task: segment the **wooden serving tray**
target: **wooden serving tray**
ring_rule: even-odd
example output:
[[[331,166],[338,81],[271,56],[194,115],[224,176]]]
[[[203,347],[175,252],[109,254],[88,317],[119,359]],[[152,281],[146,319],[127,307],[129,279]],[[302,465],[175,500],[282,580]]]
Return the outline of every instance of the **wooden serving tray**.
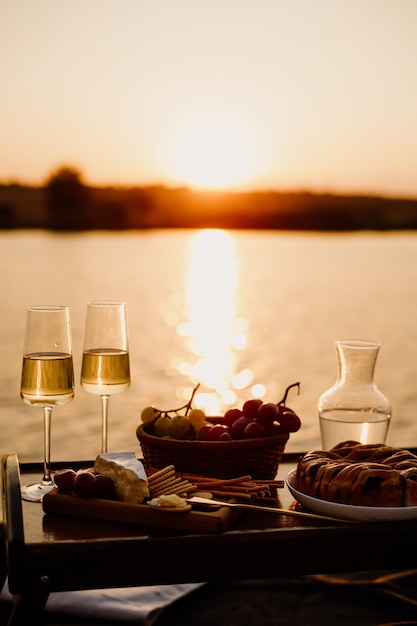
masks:
[[[223,507],[213,510],[201,510],[195,509],[185,512],[177,512],[161,511],[147,505],[135,505],[118,501],[99,499],[85,499],[73,495],[61,493],[56,488],[43,496],[42,506],[45,513],[49,515],[56,515],[142,526],[153,528],[178,531],[184,533],[208,533],[223,532],[229,528],[233,521],[237,519],[239,512],[235,509]]]

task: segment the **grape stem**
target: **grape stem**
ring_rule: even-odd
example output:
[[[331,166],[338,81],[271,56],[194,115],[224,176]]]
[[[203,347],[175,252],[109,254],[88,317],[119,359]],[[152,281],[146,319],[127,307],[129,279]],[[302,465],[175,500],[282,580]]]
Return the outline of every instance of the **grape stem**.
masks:
[[[182,407],[180,408],[185,408],[185,414],[186,416],[191,408],[192,402],[195,394],[200,385],[200,383],[198,383],[194,389],[193,389],[191,397],[188,403]],[[177,410],[181,410],[182,409],[177,409]]]
[[[162,415],[166,415],[167,417],[169,413],[176,413],[184,409],[185,409],[185,414],[186,416],[191,408],[191,407],[195,394],[200,386],[199,382],[193,390],[189,401],[184,405],[175,409],[167,410],[168,411],[163,411],[159,409],[155,409]]]
[[[294,387],[298,387],[298,396],[300,393],[300,382],[296,382],[288,386],[285,391],[283,398],[276,404],[281,405],[285,405],[286,400],[290,389]]]

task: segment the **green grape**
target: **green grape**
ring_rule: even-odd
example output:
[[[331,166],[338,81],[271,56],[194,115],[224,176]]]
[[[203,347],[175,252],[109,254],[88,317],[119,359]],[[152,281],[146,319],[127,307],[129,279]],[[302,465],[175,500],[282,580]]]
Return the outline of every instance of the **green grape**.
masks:
[[[141,418],[142,422],[145,422],[152,421],[156,418],[161,414],[159,410],[152,406],[148,406],[143,409],[141,413]]]
[[[200,382],[193,390],[190,400],[184,405],[176,409],[168,410],[160,410],[153,406],[148,406],[143,409],[141,413],[142,423],[149,422],[153,422],[153,432],[155,436],[180,439],[191,438],[195,433],[195,429],[186,413],[194,414],[194,421],[200,428],[203,424],[205,419],[205,415],[203,411],[198,409],[191,409],[191,404],[194,396],[200,384]],[[179,412],[185,410],[185,415]],[[169,415],[175,413],[173,417]]]
[[[183,415],[177,414],[171,418],[170,423],[171,421],[170,428],[170,434],[177,439],[182,439],[187,436],[191,428],[191,424],[189,418]]]
[[[188,414],[188,418],[192,425],[196,427],[202,425],[203,421],[204,423],[206,418],[205,412],[201,409],[192,409]]]
[[[154,426],[154,434],[159,437],[164,437],[171,434],[170,430],[171,426],[171,419],[166,415],[162,415],[156,419]]]

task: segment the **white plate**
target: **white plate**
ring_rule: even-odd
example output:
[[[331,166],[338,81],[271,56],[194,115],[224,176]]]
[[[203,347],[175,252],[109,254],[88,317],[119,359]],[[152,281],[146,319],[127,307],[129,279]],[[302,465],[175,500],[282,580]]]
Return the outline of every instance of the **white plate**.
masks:
[[[417,506],[409,507],[371,507],[351,505],[346,505],[327,501],[306,495],[294,488],[295,470],[291,470],[286,477],[286,483],[288,488],[293,496],[302,506],[311,511],[318,514],[348,520],[367,522],[375,522],[404,521],[417,519]]]

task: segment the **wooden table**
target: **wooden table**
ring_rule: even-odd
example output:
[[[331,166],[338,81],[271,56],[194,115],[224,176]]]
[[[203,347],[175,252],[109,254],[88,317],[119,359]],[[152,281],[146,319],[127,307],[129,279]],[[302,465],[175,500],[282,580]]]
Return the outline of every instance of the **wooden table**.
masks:
[[[44,515],[41,504],[20,500],[20,474],[24,483],[40,478],[41,466],[19,465],[16,455],[6,455],[3,460],[3,481],[4,517],[9,588],[15,599],[15,609],[9,625],[35,623],[35,613],[40,615],[50,593],[69,590],[193,582],[275,578],[300,574],[412,568],[417,566],[416,536],[417,522],[373,523],[345,523],[299,518],[272,513],[244,511],[226,532],[205,534],[184,534],[121,524]],[[294,467],[299,454],[285,454],[277,477],[282,478]],[[280,498],[282,506],[288,508],[294,500],[285,487]],[[76,463],[60,464],[54,467],[70,466],[77,468]]]

